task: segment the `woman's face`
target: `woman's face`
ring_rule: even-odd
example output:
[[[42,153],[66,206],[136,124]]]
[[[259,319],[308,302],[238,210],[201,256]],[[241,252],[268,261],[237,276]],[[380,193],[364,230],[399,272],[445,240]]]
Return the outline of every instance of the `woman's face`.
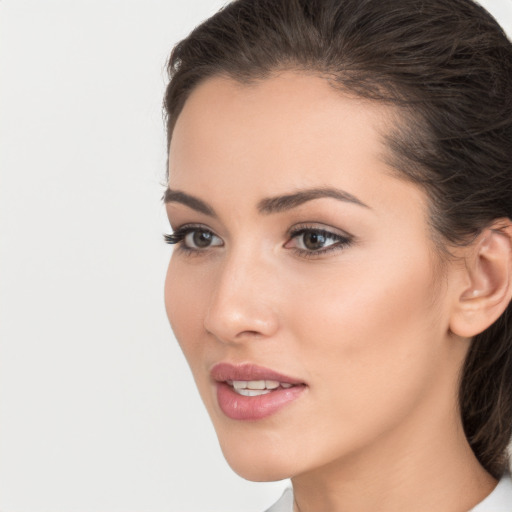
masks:
[[[380,135],[391,128],[388,107],[350,97],[332,89],[324,79],[309,75],[287,72],[248,86],[223,78],[210,79],[194,89],[175,125],[169,156],[169,189],[166,194],[167,212],[178,243],[170,260],[165,289],[166,308],[172,328],[189,363],[201,395],[214,424],[224,454],[236,472],[251,480],[275,480],[350,461],[360,461],[404,447],[440,417],[438,411],[456,410],[456,370],[464,354],[449,341],[449,272],[441,281],[427,221],[426,196],[417,186],[397,178],[385,163],[387,150]]]

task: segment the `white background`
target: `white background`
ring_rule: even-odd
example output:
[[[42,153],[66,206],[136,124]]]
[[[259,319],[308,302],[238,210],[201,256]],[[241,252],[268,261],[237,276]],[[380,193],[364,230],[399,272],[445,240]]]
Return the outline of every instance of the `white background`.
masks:
[[[165,63],[172,45],[225,2],[216,0],[0,0],[0,511],[5,512],[260,512],[278,497],[286,482],[263,484],[246,482],[232,473],[223,459],[184,360],[167,323],[163,303],[163,281],[170,250],[160,239],[167,229],[160,200],[165,176],[165,138],[160,105],[166,81]],[[512,0],[488,0],[483,2],[512,34]]]

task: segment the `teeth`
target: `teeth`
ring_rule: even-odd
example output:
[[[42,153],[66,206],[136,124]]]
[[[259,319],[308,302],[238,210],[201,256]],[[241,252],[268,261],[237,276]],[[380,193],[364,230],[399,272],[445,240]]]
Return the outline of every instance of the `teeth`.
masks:
[[[258,381],[249,381],[247,385],[247,388],[257,390],[261,390],[265,389],[265,382],[264,380],[260,380]]]
[[[271,380],[255,380],[253,381],[228,381],[228,384],[232,385],[232,386],[237,393],[246,396],[256,396],[270,392],[272,390],[276,389],[280,386],[284,388],[289,388],[293,385],[289,383],[281,383],[277,381]]]

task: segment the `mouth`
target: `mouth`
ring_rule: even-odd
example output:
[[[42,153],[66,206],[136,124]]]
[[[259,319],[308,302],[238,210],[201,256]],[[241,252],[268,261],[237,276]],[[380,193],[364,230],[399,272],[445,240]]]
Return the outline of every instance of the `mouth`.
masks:
[[[252,381],[240,380],[235,381],[229,380],[225,382],[233,388],[234,392],[240,395],[252,397],[255,396],[259,396],[270,393],[280,388],[284,389],[288,389],[295,385],[288,382],[281,382],[273,380],[250,380]]]
[[[222,412],[231,419],[240,420],[259,420],[274,414],[301,396],[308,386],[301,380],[283,375],[270,369],[251,364],[237,365],[226,363],[219,363],[213,367],[210,373],[216,387],[218,404]]]

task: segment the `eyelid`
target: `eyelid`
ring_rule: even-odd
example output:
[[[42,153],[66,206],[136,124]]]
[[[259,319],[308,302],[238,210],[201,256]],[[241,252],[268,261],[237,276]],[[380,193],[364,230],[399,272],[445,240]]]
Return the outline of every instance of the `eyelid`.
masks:
[[[351,234],[344,230],[320,223],[314,222],[309,223],[300,223],[293,226],[288,230],[288,236],[291,237],[295,236],[301,232],[306,231],[323,232],[328,233],[334,236],[337,236],[349,239],[354,239],[355,237]]]
[[[222,241],[222,238],[215,233],[212,229],[200,224],[185,224],[176,228],[175,228],[171,234],[164,234],[164,241],[169,244],[176,244],[178,249],[191,253],[198,253],[207,251],[209,248],[222,246],[225,244],[215,244],[205,248],[191,247],[185,245],[185,238],[191,233],[198,231],[209,233],[215,237]]]
[[[345,249],[354,242],[354,236],[340,229],[318,223],[302,223],[295,225],[287,231],[287,240],[283,246],[286,249],[291,250],[299,256],[307,258],[318,258],[329,253]],[[208,253],[210,249],[225,246],[222,238],[216,234],[213,230],[206,226],[201,224],[192,223],[190,224],[185,224],[173,230],[173,233],[164,235],[165,242],[169,244],[176,244],[178,250],[190,255],[199,255]],[[314,233],[322,235],[326,238],[334,242],[317,249],[312,249],[288,246],[293,240],[307,233]],[[220,243],[207,245],[206,247],[198,247],[185,244],[186,236],[197,231],[201,231],[210,234],[222,242]]]
[[[296,225],[289,230],[289,240],[285,243],[284,248],[291,250],[299,256],[310,259],[315,258],[320,258],[328,253],[340,251],[345,249],[353,244],[355,237],[345,231],[322,224],[320,226],[316,223],[310,224],[302,224]],[[290,242],[301,235],[307,233],[315,233],[320,234],[337,241],[317,250],[311,249],[304,249],[296,247],[287,247]]]

